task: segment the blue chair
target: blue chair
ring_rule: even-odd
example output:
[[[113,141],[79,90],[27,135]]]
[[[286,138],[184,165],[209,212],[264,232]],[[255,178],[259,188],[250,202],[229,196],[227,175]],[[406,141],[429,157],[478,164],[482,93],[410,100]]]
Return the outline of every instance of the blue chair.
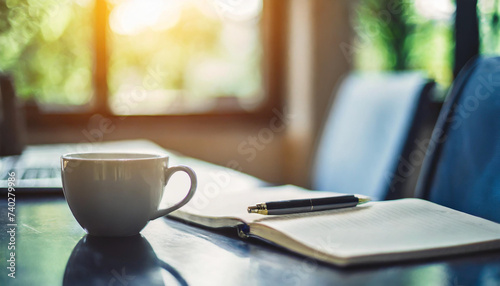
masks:
[[[451,208],[494,221],[500,222],[500,57],[478,58],[468,63],[459,74],[444,105],[433,133],[416,192],[416,196],[425,198],[437,203]]]
[[[415,128],[418,111],[424,109],[423,105],[428,104],[430,91],[434,84],[426,79],[422,74],[414,72],[399,72],[397,73],[371,73],[351,74],[342,82],[320,137],[312,169],[312,189],[326,191],[363,194],[371,197],[376,200],[382,200],[391,195],[393,198],[402,197],[401,190],[395,188],[398,179],[397,172],[404,150],[410,151],[412,135],[418,134]],[[416,178],[410,191],[412,196],[416,182]],[[411,175],[418,176],[418,170]],[[404,180],[410,179],[407,175]]]

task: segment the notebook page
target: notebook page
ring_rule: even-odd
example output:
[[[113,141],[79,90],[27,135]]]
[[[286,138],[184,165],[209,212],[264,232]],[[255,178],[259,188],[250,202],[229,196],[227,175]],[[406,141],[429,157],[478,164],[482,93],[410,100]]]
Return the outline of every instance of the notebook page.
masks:
[[[233,227],[241,221],[248,223],[258,220],[271,218],[277,216],[267,216],[256,214],[250,214],[246,211],[248,206],[268,201],[325,197],[343,195],[338,193],[328,192],[311,191],[292,185],[283,185],[285,186],[234,190],[223,192],[216,196],[210,197],[205,195],[201,192],[197,192],[191,201],[187,205],[169,215],[171,216],[205,225],[211,227]]]
[[[496,244],[500,247],[500,224],[449,209],[427,201],[416,199],[405,199],[401,200],[370,203],[354,208],[326,211],[314,216],[275,217],[261,221],[251,226],[251,232],[275,242],[279,243],[279,236],[285,235],[295,241],[317,252],[325,253],[341,259],[363,256],[404,253],[464,245],[487,241],[497,240]]]

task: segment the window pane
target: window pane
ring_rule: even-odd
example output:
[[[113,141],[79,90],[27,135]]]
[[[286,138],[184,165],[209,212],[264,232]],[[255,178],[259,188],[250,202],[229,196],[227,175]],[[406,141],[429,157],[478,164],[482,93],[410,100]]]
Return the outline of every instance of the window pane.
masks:
[[[13,74],[18,95],[24,98],[33,98],[42,103],[70,105],[81,105],[89,102],[92,94],[92,55],[90,46],[92,33],[92,14],[93,1],[85,0],[64,0],[30,1],[10,0],[0,2],[0,71]]]
[[[360,0],[356,10],[355,32],[358,36],[353,46],[354,62],[356,68],[362,70],[422,70],[427,72],[428,76],[444,86],[450,86],[452,79],[453,53],[453,29],[455,5],[453,0],[417,0],[413,1],[395,0]]]
[[[478,10],[479,22],[481,45],[481,54],[498,55],[500,52],[500,21],[499,17],[500,9],[500,5],[498,0],[478,0]]]
[[[109,1],[111,8],[109,19],[109,63],[108,84],[110,91],[110,107],[115,114],[154,114],[191,113],[226,110],[231,110],[235,107],[252,108],[262,101],[262,85],[261,62],[262,52],[259,21],[262,9],[262,0],[247,0],[243,1],[223,0],[214,1],[200,0],[126,0],[122,1]]]

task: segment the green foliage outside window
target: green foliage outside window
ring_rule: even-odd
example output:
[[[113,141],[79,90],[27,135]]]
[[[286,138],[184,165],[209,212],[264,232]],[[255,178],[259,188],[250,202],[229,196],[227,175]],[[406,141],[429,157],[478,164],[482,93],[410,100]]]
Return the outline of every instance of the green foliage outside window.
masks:
[[[355,7],[353,27],[357,35],[354,47],[354,65],[359,70],[421,70],[426,72],[428,76],[443,86],[449,86],[453,80],[452,76],[454,45],[454,37],[453,33],[455,2],[451,0],[359,0]],[[480,31],[480,53],[492,55],[500,53],[500,32],[499,13],[500,9],[499,0],[478,0],[478,12]]]
[[[499,0],[478,0],[478,11],[480,31],[480,40],[481,38],[480,52],[483,54],[492,55],[496,55],[500,54],[500,18],[499,20],[500,7]]]
[[[91,3],[65,0],[29,1],[9,0],[0,2],[0,72],[11,73],[14,77],[18,95],[24,98],[36,98],[40,101],[61,104],[78,105],[87,103],[91,99],[92,57],[90,48],[91,40]]]
[[[355,8],[354,27],[357,37],[356,42],[355,67],[360,70],[422,70],[438,82],[446,86],[450,84],[452,80],[453,38],[453,14],[454,4],[449,0],[418,0],[414,1],[402,0],[360,0]]]

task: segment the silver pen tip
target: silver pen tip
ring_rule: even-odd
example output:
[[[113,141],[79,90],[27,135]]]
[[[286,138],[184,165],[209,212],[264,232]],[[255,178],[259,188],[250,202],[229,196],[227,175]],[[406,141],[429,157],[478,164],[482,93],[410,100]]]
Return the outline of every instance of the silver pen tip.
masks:
[[[361,204],[366,203],[371,201],[371,198],[367,196],[361,195],[356,195],[356,196],[358,199],[358,204]]]

